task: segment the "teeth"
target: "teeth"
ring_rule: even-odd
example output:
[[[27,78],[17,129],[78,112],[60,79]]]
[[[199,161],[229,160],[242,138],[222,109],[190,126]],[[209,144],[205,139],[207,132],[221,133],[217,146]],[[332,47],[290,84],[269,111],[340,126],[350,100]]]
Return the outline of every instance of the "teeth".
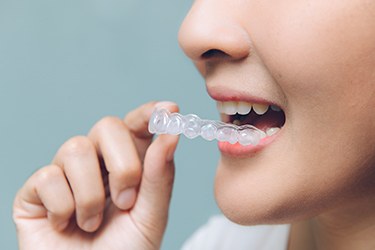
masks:
[[[280,129],[281,128],[275,127],[271,128],[268,128],[266,132],[267,136],[271,136],[277,133]]]
[[[262,104],[253,104],[245,102],[217,102],[217,108],[219,112],[225,114],[230,115],[234,115],[237,113],[241,115],[246,115],[250,113],[252,109],[253,109],[256,114],[261,115],[265,114],[268,110],[270,106],[272,110],[277,111],[278,111],[282,110],[278,107],[274,105],[268,106],[270,105]]]
[[[236,121],[235,119],[232,123],[239,126],[240,124],[241,126],[241,121],[236,119]]]
[[[275,105],[271,105],[270,107],[273,111],[277,111],[277,112],[282,110],[277,106]]]
[[[250,113],[251,109],[252,109],[252,105],[250,103],[242,102],[238,102],[237,107],[237,113],[241,115],[245,115],[249,113]]]
[[[217,102],[217,108],[220,113],[224,113],[223,106],[223,102]]]
[[[225,114],[231,115],[235,115],[237,112],[237,103],[235,102],[223,102],[222,105],[222,109]]]
[[[252,106],[254,111],[259,115],[262,115],[267,112],[267,111],[269,107],[269,105],[259,104],[253,104],[253,106]]]
[[[261,115],[265,114],[268,110],[270,106],[272,110],[277,111],[278,111],[282,110],[278,107],[274,105],[268,106],[270,105],[260,104],[253,104],[245,102],[217,102],[217,108],[219,112],[225,114],[230,115],[234,115],[237,113],[241,115],[246,115],[250,113],[252,108],[256,114]]]

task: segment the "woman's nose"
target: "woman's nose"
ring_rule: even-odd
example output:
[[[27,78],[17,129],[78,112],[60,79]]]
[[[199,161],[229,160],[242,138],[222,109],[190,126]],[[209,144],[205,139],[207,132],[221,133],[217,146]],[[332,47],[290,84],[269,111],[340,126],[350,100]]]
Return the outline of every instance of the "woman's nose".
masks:
[[[236,15],[236,10],[228,9],[228,1],[212,0],[196,0],[181,26],[179,33],[179,42],[186,55],[196,62],[203,61],[209,59],[214,59],[225,58],[231,60],[239,60],[245,58],[250,55],[251,49],[251,41],[249,36],[245,29],[241,25],[240,16]]]

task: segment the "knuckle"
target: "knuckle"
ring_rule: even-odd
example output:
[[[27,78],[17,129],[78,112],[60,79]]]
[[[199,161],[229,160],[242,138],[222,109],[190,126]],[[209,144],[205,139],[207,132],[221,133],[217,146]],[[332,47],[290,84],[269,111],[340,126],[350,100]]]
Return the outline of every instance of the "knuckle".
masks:
[[[133,110],[126,114],[123,119],[126,124],[127,124],[132,121],[133,117],[138,116],[136,115],[140,112],[137,109],[135,110]]]
[[[102,131],[106,131],[116,126],[122,125],[123,122],[122,121],[120,118],[113,116],[108,116],[103,118],[95,124],[94,129],[94,130],[99,132],[100,134]]]
[[[64,154],[73,155],[81,155],[91,151],[95,150],[94,146],[90,139],[84,136],[77,136],[68,140],[63,146],[63,150]]]
[[[74,201],[69,199],[67,200],[66,200],[57,206],[54,207],[49,210],[49,212],[59,217],[68,217],[72,214],[73,214],[75,209],[74,202]]]
[[[102,207],[104,207],[104,195],[98,194],[95,195],[83,197],[80,199],[76,200],[76,203],[77,209],[80,209],[84,211],[90,211],[95,210],[96,212],[100,212],[97,210],[102,210]]]
[[[141,176],[142,171],[142,167],[139,161],[138,163],[136,163],[130,166],[128,166],[126,170],[127,174],[133,178],[139,179]]]
[[[139,161],[138,157],[133,157],[133,159],[128,161],[125,159],[122,161],[116,163],[119,174],[120,173],[127,175],[137,175],[141,171],[142,167],[140,160]]]
[[[61,168],[55,165],[49,165],[51,166],[47,166],[40,169],[36,172],[36,177],[38,181],[38,182],[43,183],[49,182],[59,177],[63,174]]]
[[[141,178],[142,172],[142,168],[140,163],[136,163],[131,165],[128,164],[122,168],[111,172],[111,176],[115,178],[122,185],[137,185],[139,181]]]

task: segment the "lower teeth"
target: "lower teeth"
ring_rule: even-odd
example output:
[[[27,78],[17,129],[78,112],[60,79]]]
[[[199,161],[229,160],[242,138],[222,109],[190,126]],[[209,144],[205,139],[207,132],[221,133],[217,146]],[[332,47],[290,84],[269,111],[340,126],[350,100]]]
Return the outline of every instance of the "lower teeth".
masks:
[[[239,143],[242,145],[257,145],[261,139],[267,136],[271,136],[278,132],[280,128],[270,128],[265,132],[251,125],[242,125],[228,124],[220,121],[204,120],[193,114],[191,114],[184,116],[178,113],[171,113],[165,109],[155,109],[151,117],[148,126],[149,132],[155,134],[170,134],[175,135],[182,134],[191,139],[200,136],[204,139],[210,141],[216,139],[220,141],[228,142],[232,144]]]

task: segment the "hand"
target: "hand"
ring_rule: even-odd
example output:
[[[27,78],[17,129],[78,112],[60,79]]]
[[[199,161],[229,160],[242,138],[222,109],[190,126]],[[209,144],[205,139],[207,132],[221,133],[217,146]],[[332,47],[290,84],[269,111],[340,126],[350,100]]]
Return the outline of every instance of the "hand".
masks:
[[[162,135],[152,142],[152,135],[147,131],[148,122],[155,105],[166,107],[172,112],[178,111],[178,106],[170,103],[148,103],[129,113],[124,120],[113,117],[104,118],[95,125],[87,136],[73,137],[62,145],[51,164],[39,170],[31,176],[17,194],[14,203],[13,216],[17,229],[20,249],[101,249],[125,249],[138,250],[159,249],[167,223],[168,211],[174,177],[173,155],[178,141],[178,136]]]

